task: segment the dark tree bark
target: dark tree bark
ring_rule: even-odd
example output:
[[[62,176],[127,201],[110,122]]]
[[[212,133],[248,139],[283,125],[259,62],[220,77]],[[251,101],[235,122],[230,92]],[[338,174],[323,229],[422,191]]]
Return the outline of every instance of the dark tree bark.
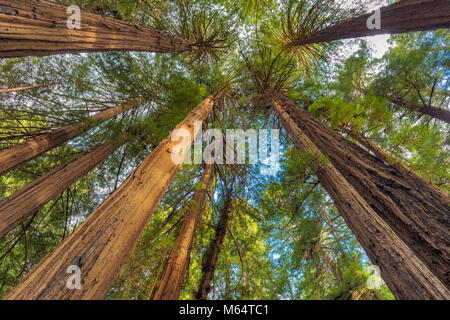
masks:
[[[182,226],[178,232],[176,241],[171,251],[167,265],[162,276],[157,285],[153,300],[178,300],[186,273],[189,266],[189,261],[195,234],[201,215],[206,195],[213,171],[213,165],[207,165],[201,179],[202,185],[200,189],[195,192],[188,210],[185,215]]]
[[[47,87],[53,85],[53,83],[48,83],[46,84],[42,84],[30,86],[21,87],[6,89],[0,89],[0,93],[3,93],[18,92],[33,89],[41,88],[43,87]]]
[[[180,145],[181,141],[172,141],[170,134],[142,163],[118,189],[98,208],[68,237],[27,274],[24,278],[5,298],[12,299],[102,299],[109,289],[121,267],[129,256],[171,181],[182,164],[172,161],[172,151],[177,150]],[[194,132],[194,122],[206,120],[214,105],[214,97],[207,98],[192,111],[175,129],[184,129],[190,133],[190,139],[183,141],[187,145],[191,145],[198,132]],[[69,290],[65,284],[69,276],[66,272],[67,268],[72,265],[79,265],[81,272],[81,290]],[[183,148],[179,152],[179,156],[183,159],[187,150]]]
[[[372,263],[380,267],[382,277],[391,291],[397,299],[449,299],[450,292],[442,283],[415,254],[394,231],[388,223],[382,219],[335,167],[324,156],[311,140],[298,125],[298,120],[294,117],[292,112],[293,104],[273,93],[268,93],[267,98],[268,102],[277,112],[284,126],[293,139],[295,145],[300,152],[316,156],[317,160],[312,163],[315,172],[320,182],[333,200],[340,213],[366,252]]]
[[[450,242],[449,232],[450,228],[450,200],[448,194],[422,177],[409,170],[402,170],[395,164],[384,161],[350,141],[306,111],[301,109],[280,94],[273,93],[270,98],[282,105],[291,118],[295,121],[297,125],[329,160],[334,166],[365,200],[380,217],[390,225],[397,234],[443,283],[449,288]]]
[[[122,136],[116,141],[106,143],[87,154],[77,156],[69,162],[59,166],[43,176],[30,183],[7,198],[0,202],[0,238],[19,225],[45,205],[49,201],[61,193],[80,178],[87,173],[114,152],[114,150],[126,142],[126,136]]]
[[[112,108],[107,109],[90,118],[89,121],[83,122],[77,124],[69,125],[56,129],[46,134],[41,135],[32,140],[10,148],[1,152],[0,153],[0,175],[2,175],[22,164],[60,145],[69,140],[78,136],[101,123],[122,113],[140,104],[143,100],[141,97],[126,104]]]
[[[431,117],[445,122],[450,124],[450,110],[445,109],[436,107],[429,105],[411,105],[404,99],[399,97],[391,96],[385,96],[389,101],[395,104],[412,109],[414,111],[427,115]]]
[[[380,8],[381,20],[381,29],[369,29],[366,22],[373,13],[369,13],[358,17],[348,19],[313,33],[304,38],[292,43],[293,46],[299,46],[330,41],[361,37],[371,36],[381,34],[394,34],[415,31],[424,31],[450,27],[450,2],[447,0],[403,0],[393,4]]]
[[[219,220],[215,231],[215,235],[203,257],[202,266],[202,277],[195,298],[199,300],[206,300],[211,287],[211,282],[213,278],[218,258],[226,236],[228,223],[231,218],[232,200],[232,190],[230,189],[226,191],[226,196],[223,207],[220,212]]]
[[[81,11],[81,29],[68,29],[67,22],[71,14],[67,12],[67,6],[43,0],[0,0],[0,58],[5,58],[27,56],[43,56],[56,54],[90,52],[121,51],[175,52],[195,50],[193,44],[187,40],[158,30],[136,25],[132,23],[95,14],[85,11]]]

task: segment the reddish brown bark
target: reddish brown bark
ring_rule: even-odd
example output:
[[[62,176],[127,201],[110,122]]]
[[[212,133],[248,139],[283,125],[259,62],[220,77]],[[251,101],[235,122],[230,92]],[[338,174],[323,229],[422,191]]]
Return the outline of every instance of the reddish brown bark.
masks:
[[[373,263],[380,267],[382,277],[396,298],[401,299],[446,299],[450,298],[450,292],[441,282],[402,240],[393,230],[389,224],[384,221],[331,163],[326,161],[323,155],[298,125],[296,119],[292,117],[290,109],[285,100],[280,99],[274,95],[270,95],[267,100],[275,108],[284,126],[291,136],[300,152],[315,155],[318,159],[312,164],[320,182],[333,200],[340,213],[358,240]]]
[[[112,142],[108,142],[97,148],[93,151],[85,155],[77,156],[69,162],[57,167],[45,175],[30,183],[7,198],[0,202],[0,238],[23,222],[28,217],[32,215],[41,208],[49,201],[61,193],[80,178],[105,159],[117,148],[121,145],[126,142],[126,136],[122,136],[116,141]]]
[[[374,13],[370,13],[343,21],[334,25],[313,33],[308,36],[293,43],[292,46],[298,46],[316,43],[326,42],[351,38],[371,36],[379,34],[392,34],[416,31],[424,31],[450,27],[450,2],[447,0],[403,0],[393,4],[380,8],[381,20],[381,29],[371,29],[367,28],[367,20]]]
[[[68,29],[67,24],[68,19],[73,14],[67,14],[67,6],[43,0],[0,0],[0,58],[27,56],[41,56],[68,53],[118,51],[180,52],[195,49],[190,41],[158,30],[136,25],[132,23],[98,15],[85,11],[81,11],[81,29]]]
[[[199,300],[206,300],[211,287],[211,282],[213,278],[217,262],[227,231],[227,226],[231,218],[232,200],[232,194],[231,190],[227,190],[226,196],[222,210],[220,211],[220,215],[218,223],[216,227],[214,239],[211,242],[203,258],[202,265],[202,278],[199,284],[199,288],[196,294],[195,298]]]
[[[49,84],[44,84],[29,86],[21,87],[6,89],[0,89],[0,93],[6,93],[23,91],[33,89],[39,88],[46,87],[53,85],[53,83],[47,83]]]
[[[289,115],[323,154],[327,156],[332,164],[355,189],[381,218],[392,227],[395,232],[444,284],[449,288],[450,242],[449,232],[450,226],[449,196],[445,192],[410,170],[401,170],[377,157],[345,138],[328,126],[291,102],[285,97],[274,93],[271,98],[281,103]]]
[[[398,97],[390,96],[386,96],[387,99],[393,103],[404,107],[408,107],[415,111],[443,121],[450,124],[450,110],[445,109],[432,106],[420,105],[413,105],[411,106],[406,99],[405,99]]]
[[[2,175],[22,164],[60,145],[69,140],[78,136],[101,123],[122,113],[134,107],[143,101],[141,97],[126,104],[105,110],[92,117],[88,121],[77,124],[69,125],[56,129],[46,134],[41,135],[32,140],[0,152],[0,175]]]
[[[195,192],[188,210],[185,215],[182,225],[178,233],[176,241],[171,251],[167,265],[161,278],[158,283],[153,299],[156,300],[178,300],[189,263],[190,255],[198,223],[200,219],[207,191],[212,175],[213,169],[213,165],[207,165],[202,176],[201,180],[202,185],[200,189]]]
[[[129,256],[133,248],[149,221],[153,212],[167,189],[175,174],[182,164],[172,161],[172,151],[180,145],[180,141],[172,141],[170,135],[156,148],[152,152],[121,186],[68,237],[54,250],[27,274],[21,282],[7,295],[6,299],[102,299],[114,280],[122,265]],[[213,107],[214,97],[208,97],[189,114],[175,129],[185,129],[192,135],[186,143],[191,143],[198,132],[194,132],[194,121],[205,121]],[[71,290],[66,287],[66,281],[69,276],[65,270],[72,265],[78,265],[81,270],[81,290]],[[187,150],[183,149],[178,153],[182,159]]]

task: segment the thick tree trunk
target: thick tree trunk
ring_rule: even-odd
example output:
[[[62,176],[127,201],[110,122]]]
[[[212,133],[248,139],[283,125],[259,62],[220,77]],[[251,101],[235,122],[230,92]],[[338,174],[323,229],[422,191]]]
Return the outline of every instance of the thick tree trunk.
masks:
[[[29,86],[21,87],[6,89],[0,89],[0,93],[3,93],[18,92],[33,89],[39,88],[46,87],[53,85],[53,83],[46,83],[48,84],[44,84]]]
[[[408,107],[412,109],[412,110],[429,116],[436,119],[441,120],[445,122],[450,124],[450,110],[445,109],[432,106],[420,105],[415,105],[411,106],[405,99],[398,97],[390,96],[386,96],[387,99],[391,102],[395,104],[399,105],[403,107]]]
[[[123,264],[129,256],[133,248],[149,221],[152,214],[182,163],[175,163],[172,159],[172,154],[180,145],[180,141],[172,141],[170,134],[142,163],[118,189],[92,213],[88,217],[80,226],[54,250],[27,274],[23,280],[4,298],[9,299],[102,299],[107,292]],[[183,129],[190,133],[190,140],[184,141],[191,144],[198,132],[194,132],[194,122],[206,120],[214,105],[214,97],[207,98],[192,111],[175,129]],[[66,273],[67,268],[73,265],[80,267],[81,275],[81,288],[77,290],[70,290],[65,284],[70,275]],[[180,149],[179,156],[183,159],[187,149]]]
[[[202,213],[203,206],[210,180],[211,180],[213,169],[213,165],[207,165],[201,179],[202,185],[200,189],[196,191],[193,197],[189,208],[185,215],[182,225],[178,233],[176,241],[171,251],[167,265],[161,278],[158,283],[153,299],[156,300],[178,300],[186,273],[188,266],[196,229]]]
[[[340,213],[366,252],[373,264],[378,265],[384,280],[396,298],[401,299],[450,299],[450,292],[440,281],[414,253],[397,235],[392,229],[367,203],[330,162],[327,162],[324,156],[297,124],[297,120],[292,117],[290,109],[285,102],[272,94],[268,99],[269,103],[275,108],[284,126],[291,136],[300,152],[317,156],[317,160],[312,164],[320,182],[333,200]]]
[[[222,208],[217,226],[216,225],[215,236],[204,255],[202,263],[202,277],[200,282],[198,291],[196,294],[195,298],[199,300],[206,300],[209,292],[211,288],[210,284],[213,278],[217,262],[220,252],[222,246],[224,242],[227,231],[227,226],[231,217],[230,212],[232,208],[232,194],[231,190],[227,190],[227,192],[223,208]]]
[[[445,192],[418,175],[409,170],[400,170],[393,165],[382,160],[345,138],[328,126],[291,102],[285,97],[274,93],[271,99],[282,105],[297,125],[313,142],[321,152],[327,156],[333,165],[356,190],[382,219],[391,226],[397,234],[435,275],[449,288],[450,242],[449,232],[450,226],[449,196]]]
[[[46,134],[41,135],[32,140],[10,148],[4,151],[0,152],[0,175],[2,175],[22,164],[60,145],[69,140],[78,136],[101,123],[126,111],[134,107],[142,102],[143,98],[138,98],[126,104],[105,110],[92,117],[88,121],[77,124],[69,125],[56,129]]]
[[[450,27],[450,2],[447,0],[403,0],[390,5],[380,8],[380,13],[381,29],[369,29],[366,22],[373,13],[369,13],[358,17],[348,19],[334,25],[315,32],[304,38],[292,43],[293,46],[300,46],[310,44],[353,38],[371,36],[381,34],[392,34],[416,31],[424,31]]]
[[[125,134],[115,141],[106,143],[87,154],[77,156],[69,162],[59,166],[43,176],[30,183],[7,198],[0,202],[0,238],[23,222],[28,217],[32,215],[41,208],[49,201],[61,193],[80,178],[113,153],[113,151],[126,142]]]
[[[68,29],[68,21],[72,13],[67,6],[43,0],[0,0],[0,58],[28,56],[40,56],[69,53],[117,51],[179,52],[195,49],[190,41],[166,33],[158,30],[136,25],[132,23],[95,14],[85,11],[81,11],[80,22],[81,29]]]

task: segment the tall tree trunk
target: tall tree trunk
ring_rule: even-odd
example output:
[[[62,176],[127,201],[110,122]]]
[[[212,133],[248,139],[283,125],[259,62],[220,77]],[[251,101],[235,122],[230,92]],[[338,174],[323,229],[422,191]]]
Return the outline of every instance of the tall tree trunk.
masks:
[[[129,256],[171,181],[182,164],[172,161],[172,151],[180,146],[180,141],[172,141],[170,134],[142,163],[118,189],[93,212],[88,217],[81,225],[54,250],[29,272],[21,282],[7,295],[5,299],[102,299],[107,292],[124,262]],[[190,140],[184,141],[191,144],[199,131],[194,132],[194,122],[206,120],[214,105],[214,97],[207,98],[192,111],[175,129],[184,129],[190,133]],[[66,285],[66,281],[69,277],[65,270],[72,265],[77,265],[81,272],[81,288],[77,290],[70,290]],[[183,159],[187,150],[183,148],[178,155]]]
[[[227,190],[223,208],[220,212],[220,216],[215,232],[215,236],[204,255],[202,263],[202,277],[200,282],[198,291],[196,294],[195,298],[199,300],[206,300],[211,287],[211,282],[213,278],[217,262],[221,248],[224,242],[227,231],[227,226],[231,217],[230,212],[232,208],[232,190]]]
[[[429,116],[433,118],[438,119],[450,124],[450,110],[445,109],[436,107],[429,105],[430,106],[424,105],[415,105],[411,106],[405,99],[399,97],[391,96],[385,96],[389,101],[395,104],[399,105],[403,107],[408,107],[415,111]]]
[[[59,166],[43,176],[30,183],[7,198],[0,202],[0,238],[23,222],[27,218],[32,215],[41,208],[49,201],[61,193],[71,185],[114,152],[114,150],[126,142],[126,136],[124,135],[115,141],[106,143],[87,154],[76,156],[68,162]]]
[[[54,130],[46,134],[41,135],[32,140],[10,148],[1,152],[0,153],[0,175],[2,175],[22,164],[60,145],[69,140],[78,136],[101,123],[126,111],[143,102],[143,98],[138,98],[130,102],[113,108],[112,107],[95,115],[86,121],[76,124],[64,126]]]
[[[346,180],[333,164],[329,162],[297,124],[297,120],[292,115],[291,106],[287,106],[287,102],[274,95],[270,95],[267,100],[276,110],[284,126],[291,136],[300,152],[317,156],[317,160],[312,163],[315,172],[320,182],[333,200],[341,215],[362,246],[372,262],[380,267],[382,277],[396,298],[401,299],[450,299],[450,292],[441,282],[402,240],[393,230],[389,224],[383,220]]]
[[[85,11],[81,11],[80,22],[81,29],[68,29],[68,21],[73,14],[67,6],[43,0],[0,0],[0,58],[5,58],[27,56],[40,56],[69,53],[117,51],[179,52],[195,49],[190,41],[179,37],[170,35],[162,31],[95,14]]]
[[[380,13],[381,29],[369,29],[366,22],[373,13],[364,14],[364,15],[348,19],[313,33],[291,44],[294,46],[300,46],[310,44],[353,38],[371,36],[381,34],[394,34],[415,31],[424,31],[442,28],[448,28],[450,25],[450,2],[447,0],[403,0],[393,4],[380,8]]]
[[[391,164],[387,163],[345,138],[328,126],[291,102],[284,96],[274,93],[272,99],[282,105],[297,125],[314,143],[321,152],[328,157],[332,164],[378,214],[383,219],[389,224],[398,235],[445,285],[449,288],[450,242],[449,232],[450,228],[450,198],[445,192],[422,177],[409,170],[400,170]]]
[[[46,84],[42,84],[29,86],[21,87],[6,89],[0,89],[0,93],[4,93],[15,92],[23,91],[33,89],[39,88],[46,87],[53,85],[53,83],[48,83]]]
[[[171,251],[167,265],[161,278],[157,286],[156,291],[153,297],[154,300],[178,300],[187,270],[195,234],[201,215],[205,198],[213,170],[214,165],[207,165],[200,181],[202,184],[201,188],[195,192],[188,210],[185,215],[182,226],[178,232],[176,241]]]

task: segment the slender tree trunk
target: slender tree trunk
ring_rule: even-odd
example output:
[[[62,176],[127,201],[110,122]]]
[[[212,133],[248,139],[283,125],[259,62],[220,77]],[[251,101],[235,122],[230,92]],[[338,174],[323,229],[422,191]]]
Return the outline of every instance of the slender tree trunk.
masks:
[[[390,96],[386,96],[387,99],[391,102],[395,104],[399,105],[403,107],[408,107],[412,108],[412,110],[429,116],[436,119],[441,120],[445,122],[450,124],[450,110],[445,109],[432,106],[420,105],[415,105],[411,106],[405,99],[398,97]]]
[[[423,178],[409,170],[400,170],[389,163],[383,161],[344,137],[328,126],[291,102],[286,97],[273,93],[272,98],[282,105],[297,125],[314,143],[321,152],[327,156],[333,165],[356,190],[382,219],[388,223],[398,235],[422,261],[445,285],[449,288],[450,242],[449,232],[450,228],[450,213],[449,209],[450,201],[448,194]]]
[[[293,46],[299,46],[316,43],[326,42],[351,38],[371,36],[381,34],[394,34],[415,31],[424,31],[442,28],[448,28],[450,25],[450,2],[447,0],[403,0],[393,4],[380,8],[380,13],[381,29],[369,29],[366,22],[373,13],[369,13],[358,17],[348,19],[334,25],[315,32],[304,38],[292,43]]]
[[[128,103],[112,108],[110,108],[97,114],[86,121],[76,124],[64,126],[54,130],[46,134],[41,135],[32,140],[10,148],[1,152],[0,153],[0,176],[6,173],[20,165],[60,145],[69,140],[78,136],[101,123],[126,111],[129,110],[142,102],[143,98],[138,98]]]
[[[186,152],[185,148],[178,149],[181,143],[191,145],[198,131],[194,132],[194,122],[206,120],[214,105],[214,97],[207,98],[192,111],[175,129],[186,130],[190,133],[189,139],[172,141],[171,136],[167,138],[155,149],[117,190],[92,213],[88,217],[83,224],[79,227],[25,276],[23,280],[7,295],[5,299],[100,299],[104,297],[133,248],[149,221],[152,214],[182,163],[177,163],[172,160],[172,151],[179,151],[178,155],[183,159]],[[65,272],[70,265],[76,265],[80,268],[81,276],[81,288],[77,290],[71,290],[65,285],[70,275]]]
[[[222,210],[221,209],[219,220],[215,232],[215,236],[213,240],[210,244],[203,258],[202,265],[202,278],[200,282],[198,291],[196,294],[195,298],[199,300],[206,300],[209,292],[211,288],[211,282],[213,278],[217,262],[220,252],[222,246],[224,242],[227,231],[227,226],[229,221],[231,217],[230,213],[232,206],[232,190],[227,190],[226,198]]]
[[[153,300],[178,300],[187,270],[195,234],[201,215],[205,198],[213,170],[213,165],[207,165],[202,176],[201,181],[202,185],[200,189],[196,191],[193,197],[189,208],[184,218],[183,223],[178,233],[176,241],[171,251],[167,265],[161,278],[157,286]]]
[[[440,281],[403,241],[398,237],[389,224],[384,221],[368,204],[337,170],[332,163],[328,162],[324,156],[297,124],[297,120],[291,116],[291,107],[287,105],[287,101],[280,99],[275,95],[270,95],[268,100],[277,112],[284,126],[291,136],[300,152],[317,156],[317,160],[312,163],[315,172],[320,182],[333,200],[341,215],[362,246],[372,262],[380,267],[382,277],[396,298],[401,299],[450,299],[450,292]]]
[[[42,84],[29,86],[21,87],[6,89],[0,89],[0,93],[4,93],[15,92],[24,91],[26,90],[39,88],[46,87],[53,85],[53,83],[48,83],[46,84]]]
[[[114,150],[126,142],[126,136],[124,135],[115,141],[106,143],[87,154],[75,157],[69,162],[59,166],[43,176],[30,183],[7,198],[0,202],[0,238],[19,225],[41,208],[49,201],[62,192],[114,152]]]
[[[187,51],[195,49],[190,41],[179,37],[170,35],[162,31],[95,14],[85,11],[81,11],[80,22],[80,29],[69,29],[70,23],[74,21],[72,17],[74,13],[67,6],[43,0],[0,0],[0,58],[5,58],[27,56],[43,56],[56,54],[90,52],[121,51],[175,52]]]

